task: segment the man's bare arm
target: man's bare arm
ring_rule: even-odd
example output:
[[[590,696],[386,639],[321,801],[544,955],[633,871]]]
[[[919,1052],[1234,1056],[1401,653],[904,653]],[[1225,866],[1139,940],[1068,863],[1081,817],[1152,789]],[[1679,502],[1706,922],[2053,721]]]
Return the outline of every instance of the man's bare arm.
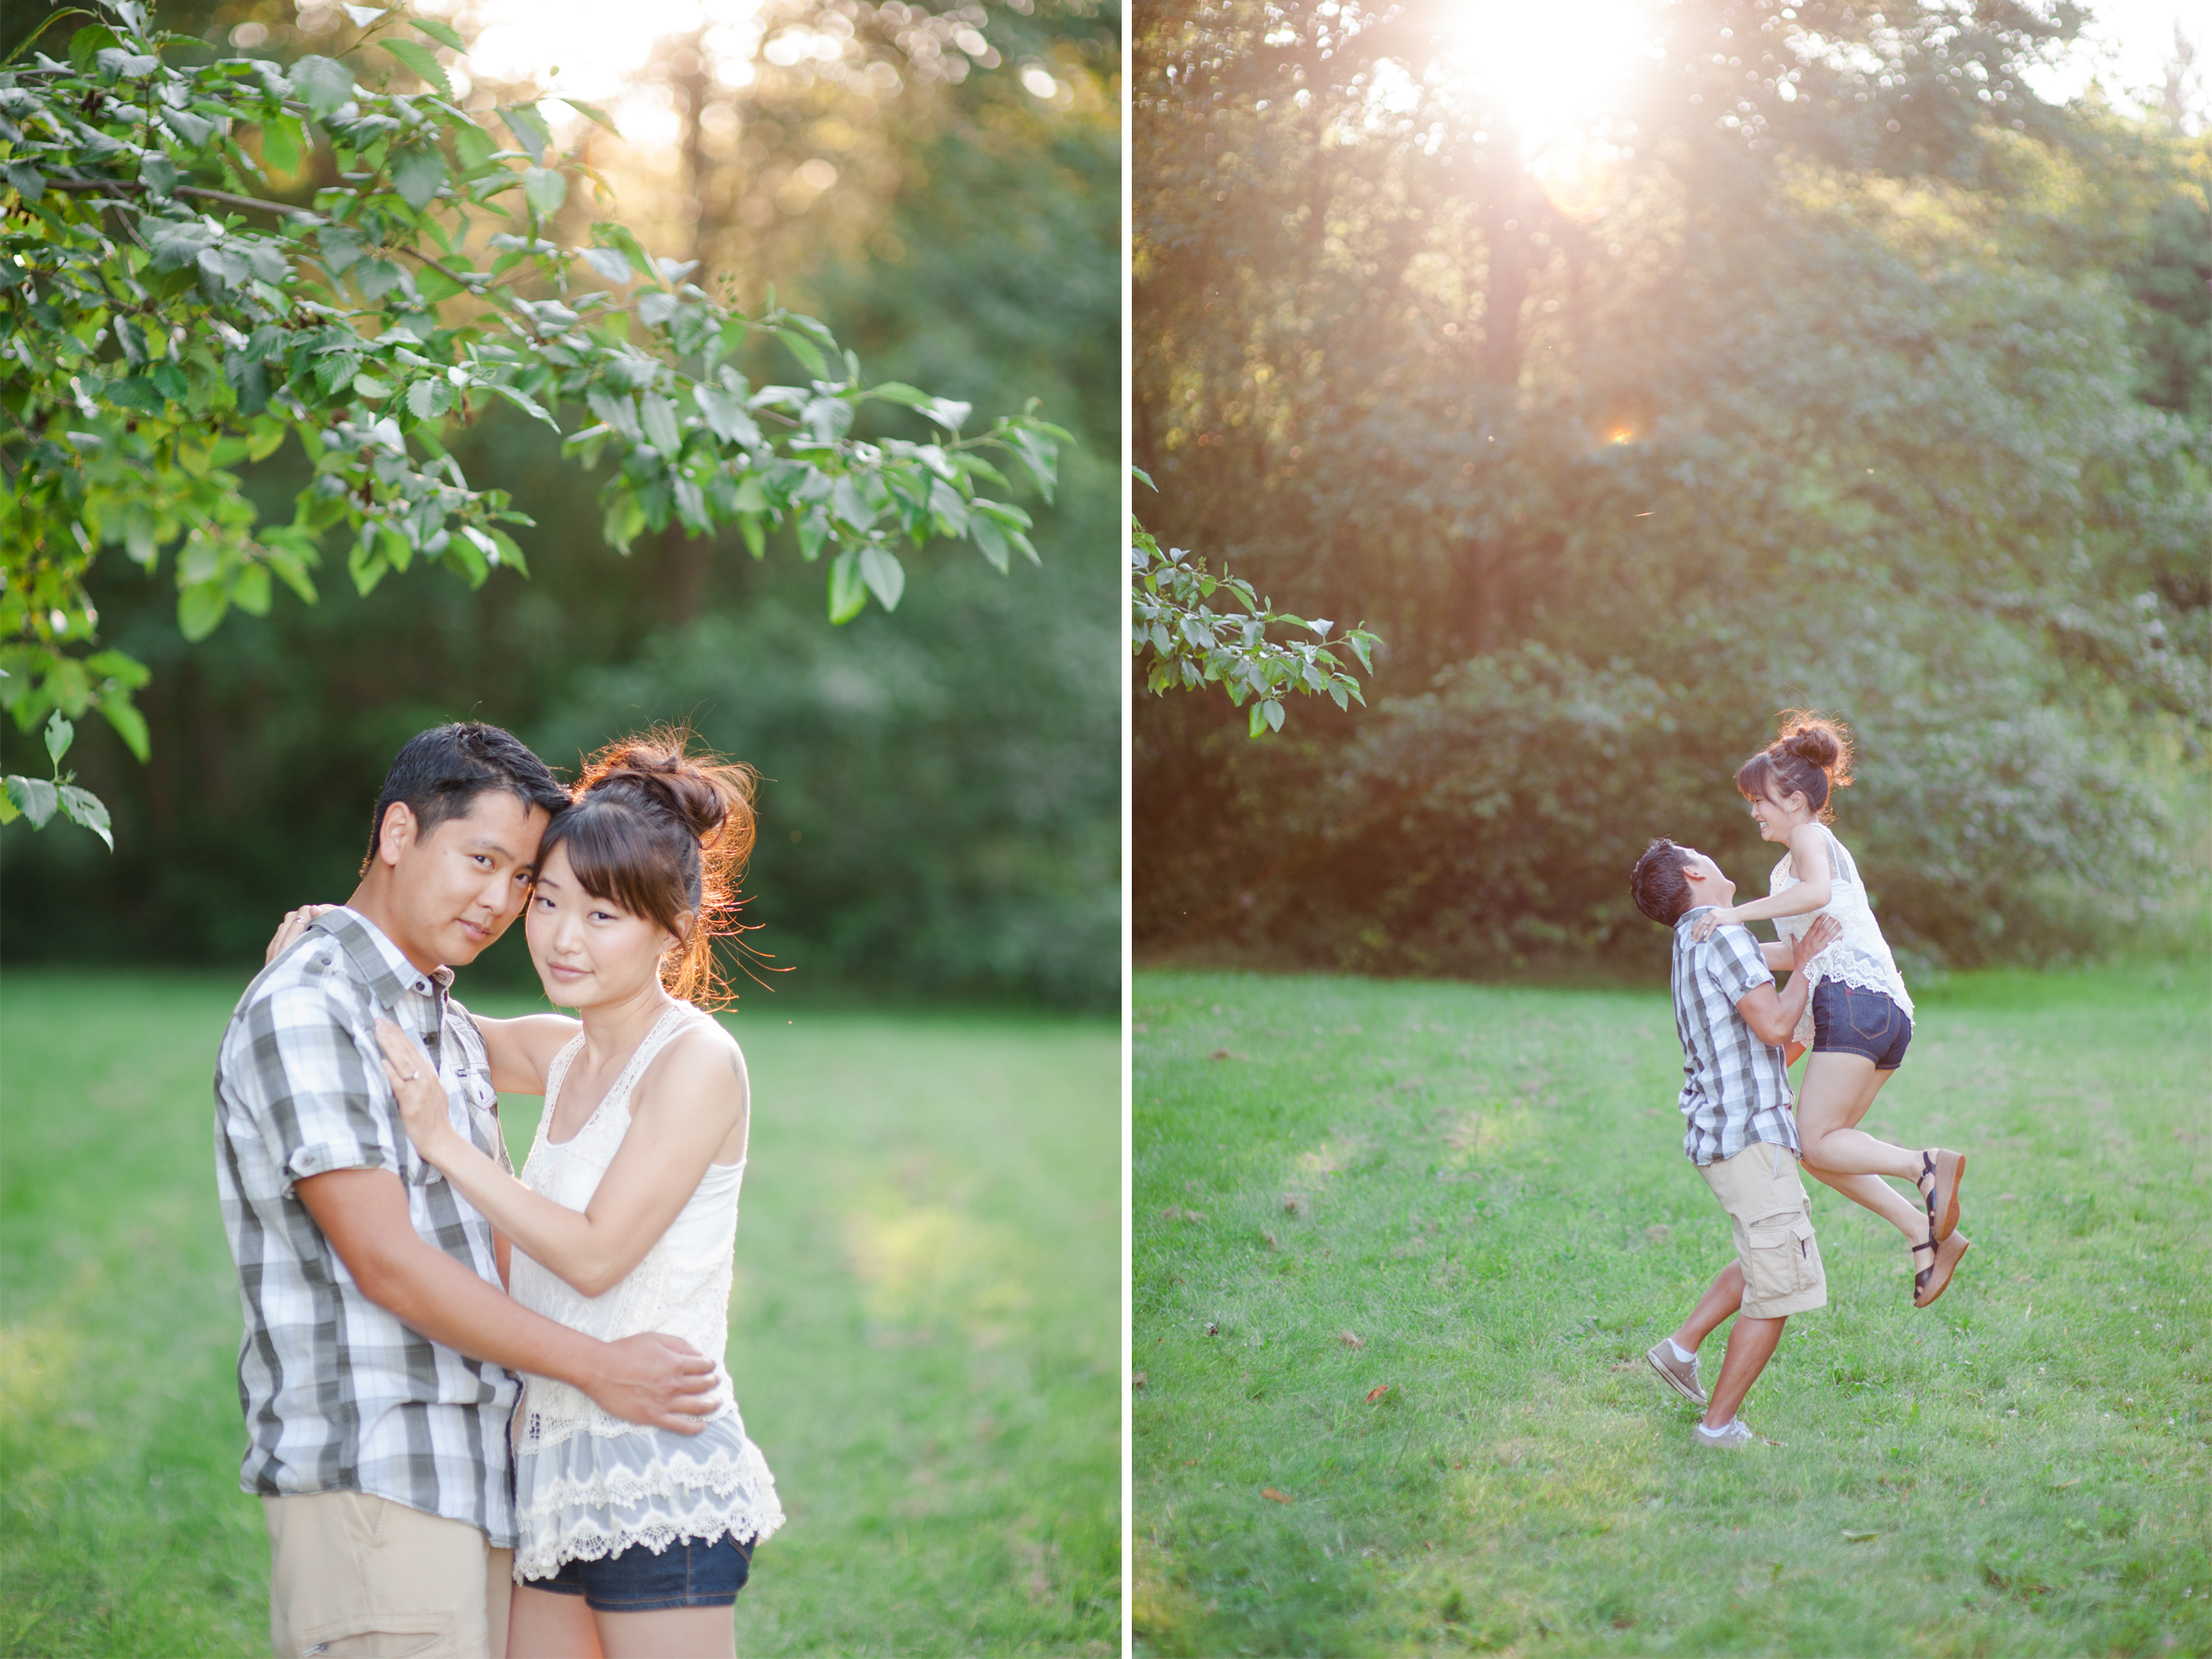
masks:
[[[1841,934],[1841,927],[1833,917],[1823,915],[1791,947],[1791,976],[1787,987],[1778,993],[1771,982],[1756,987],[1736,1003],[1737,1009],[1756,1037],[1767,1044],[1779,1047],[1787,1042],[1802,1017],[1812,986],[1803,968]]]
[[[297,1193],[364,1294],[419,1334],[459,1353],[571,1383],[624,1420],[682,1433],[696,1433],[713,1406],[714,1363],[675,1337],[650,1333],[606,1345],[529,1311],[414,1232],[403,1183],[390,1170],[333,1171],[300,1181]]]

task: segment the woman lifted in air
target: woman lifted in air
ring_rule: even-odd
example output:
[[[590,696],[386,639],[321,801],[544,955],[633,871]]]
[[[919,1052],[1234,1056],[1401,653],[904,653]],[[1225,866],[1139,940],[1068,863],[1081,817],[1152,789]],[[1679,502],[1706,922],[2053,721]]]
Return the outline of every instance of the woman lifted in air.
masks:
[[[1899,1229],[1912,1248],[1915,1307],[1927,1307],[1945,1291],[1970,1241],[1956,1231],[1965,1155],[1938,1147],[1912,1151],[1877,1139],[1856,1127],[1900,1064],[1912,1033],[1912,1005],[1851,855],[1830,830],[1833,790],[1851,784],[1851,738],[1844,725],[1794,710],[1783,715],[1780,736],[1743,764],[1735,779],[1764,839],[1788,849],[1771,871],[1769,897],[1707,912],[1692,927],[1697,939],[1723,924],[1773,920],[1783,942],[1762,947],[1771,969],[1789,969],[1793,944],[1821,913],[1835,918],[1842,933],[1805,969],[1814,987],[1786,1058],[1811,1050],[1798,1095],[1797,1119],[1806,1171]],[[1916,1182],[1922,1202],[1908,1202],[1881,1177]]]

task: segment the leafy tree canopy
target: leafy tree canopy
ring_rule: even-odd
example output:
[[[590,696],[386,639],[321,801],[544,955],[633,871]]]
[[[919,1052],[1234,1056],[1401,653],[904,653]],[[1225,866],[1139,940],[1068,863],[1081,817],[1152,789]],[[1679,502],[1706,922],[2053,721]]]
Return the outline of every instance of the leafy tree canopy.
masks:
[[[654,258],[619,222],[600,220],[581,247],[555,240],[553,219],[577,184],[599,183],[576,153],[557,154],[546,112],[531,102],[476,111],[455,101],[441,56],[465,43],[441,20],[351,7],[360,32],[337,56],[308,55],[284,67],[158,30],[143,6],[122,0],[21,48],[0,74],[0,463],[6,474],[0,507],[0,698],[22,728],[97,707],[143,759],[148,734],[131,699],[147,671],[125,653],[101,649],[86,576],[114,549],[150,571],[169,553],[185,636],[205,639],[231,608],[265,613],[279,582],[311,602],[325,547],[342,547],[349,576],[365,593],[391,572],[436,562],[477,583],[501,565],[527,574],[516,530],[530,525],[504,490],[472,488],[443,436],[496,402],[561,431],[567,453],[614,466],[601,495],[605,537],[619,549],[671,524],[696,536],[734,525],[757,558],[783,525],[806,560],[827,559],[830,618],[898,604],[906,579],[898,547],[965,537],[998,569],[1035,553],[996,453],[1051,495],[1065,432],[1030,409],[966,437],[971,407],[900,382],[869,383],[821,322],[771,305],[748,315],[694,280],[694,265]],[[296,436],[313,474],[288,524],[261,523],[234,469],[276,452]],[[41,821],[61,796],[10,782],[0,820],[26,809]],[[793,383],[756,383],[771,341],[798,371]]]
[[[1134,453],[1163,492],[1148,521],[1162,540],[1206,549],[1300,614],[1363,615],[1390,643],[1369,717],[1322,708],[1286,742],[1248,746],[1201,700],[1140,699],[1134,724],[1139,944],[1186,940],[1200,919],[1277,959],[1288,949],[1370,971],[1478,971],[1539,953],[1643,948],[1621,875],[1653,833],[1726,848],[1742,824],[1728,778],[1783,705],[1841,713],[1865,739],[1864,784],[1841,806],[1899,942],[1957,961],[2085,949],[2158,910],[2212,732],[2212,434],[2200,400],[2212,329],[2198,274],[2212,267],[2212,138],[2034,97],[2027,70],[2074,32],[2077,8],[1671,0],[1611,106],[1542,145],[1524,140],[1483,74],[1469,7],[1301,0],[1191,0],[1146,8],[1136,25]]]

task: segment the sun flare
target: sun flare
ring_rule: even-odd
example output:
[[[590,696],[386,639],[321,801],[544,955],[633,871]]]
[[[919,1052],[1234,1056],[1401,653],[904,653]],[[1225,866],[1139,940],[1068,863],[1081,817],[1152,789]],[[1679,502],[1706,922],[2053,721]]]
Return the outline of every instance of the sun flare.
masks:
[[[1525,152],[1532,154],[1574,128],[1598,124],[1619,100],[1626,84],[1639,65],[1652,61],[1656,27],[1647,0],[1469,0],[1453,7],[1446,40],[1450,62],[1438,65],[1479,91],[1511,119]]]

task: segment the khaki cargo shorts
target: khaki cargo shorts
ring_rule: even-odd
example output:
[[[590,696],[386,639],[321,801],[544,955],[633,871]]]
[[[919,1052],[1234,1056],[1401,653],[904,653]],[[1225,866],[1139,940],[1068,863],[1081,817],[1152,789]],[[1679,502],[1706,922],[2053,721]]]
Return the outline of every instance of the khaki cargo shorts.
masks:
[[[1703,1167],[1700,1171],[1731,1219],[1735,1244],[1746,1285],[1739,1312],[1752,1318],[1772,1318],[1819,1308],[1826,1303],[1825,1277],[1795,1155],[1783,1147],[1756,1142],[1735,1157]]]

